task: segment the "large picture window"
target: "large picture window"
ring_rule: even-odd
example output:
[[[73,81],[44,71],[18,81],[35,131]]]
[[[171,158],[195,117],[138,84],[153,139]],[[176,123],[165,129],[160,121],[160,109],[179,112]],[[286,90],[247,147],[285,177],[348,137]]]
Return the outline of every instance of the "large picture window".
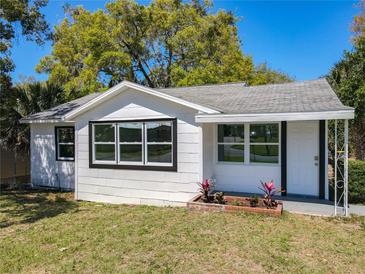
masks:
[[[157,170],[167,170],[176,171],[177,167],[177,132],[176,134],[177,126],[176,119],[163,119],[159,120],[144,120],[132,121],[102,122],[104,123],[94,122],[90,122],[90,131],[91,157],[90,167],[117,168],[121,168]]]
[[[74,127],[56,127],[55,129],[56,145],[56,160],[59,161],[74,161]]]
[[[279,124],[250,124],[250,163],[279,163]]]

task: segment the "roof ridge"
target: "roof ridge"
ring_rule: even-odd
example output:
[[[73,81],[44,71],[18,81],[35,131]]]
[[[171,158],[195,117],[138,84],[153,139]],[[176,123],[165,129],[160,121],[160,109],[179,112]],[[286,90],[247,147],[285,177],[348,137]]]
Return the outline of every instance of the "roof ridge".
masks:
[[[154,88],[152,89],[161,90],[176,89],[189,88],[206,87],[215,86],[222,86],[235,85],[244,84],[246,88],[247,86],[246,82],[242,82],[244,81],[240,82],[232,82],[217,84],[205,84],[201,85],[187,86],[171,87],[165,88]]]
[[[244,84],[244,88],[251,88],[264,87],[262,86],[268,87],[282,85],[289,85],[305,83],[312,82],[321,81],[325,80],[327,83],[326,77],[322,77],[317,79],[306,80],[296,81],[283,83],[265,84],[248,86],[245,82],[231,82],[219,84],[208,84],[204,85],[184,86],[177,87],[159,88],[155,88],[153,89],[159,90],[180,89],[196,88],[203,87],[213,87],[232,86],[242,84]]]

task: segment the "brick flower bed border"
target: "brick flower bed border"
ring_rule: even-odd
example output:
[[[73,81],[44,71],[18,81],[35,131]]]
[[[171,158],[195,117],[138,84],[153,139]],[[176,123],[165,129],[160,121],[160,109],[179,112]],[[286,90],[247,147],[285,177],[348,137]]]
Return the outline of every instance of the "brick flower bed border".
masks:
[[[198,202],[201,196],[202,195],[197,195],[187,202],[187,209],[196,211],[217,212],[247,212],[256,213],[278,217],[282,216],[283,206],[282,202],[278,202],[278,206],[273,209],[259,207],[241,206],[232,205],[224,204],[220,204],[208,203]],[[247,197],[228,196],[224,196],[225,200],[228,202],[236,201],[240,201],[245,202]]]

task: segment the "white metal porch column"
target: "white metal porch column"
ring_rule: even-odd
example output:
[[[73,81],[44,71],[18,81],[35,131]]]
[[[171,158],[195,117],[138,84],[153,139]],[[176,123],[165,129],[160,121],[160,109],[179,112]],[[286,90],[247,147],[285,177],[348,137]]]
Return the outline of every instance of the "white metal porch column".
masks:
[[[334,216],[342,215],[347,216],[349,215],[348,207],[349,209],[348,200],[348,119],[344,120],[343,141],[339,146],[338,122],[339,121],[335,120],[334,138],[335,138],[334,148],[335,152],[334,159],[334,185],[335,183],[334,192]]]

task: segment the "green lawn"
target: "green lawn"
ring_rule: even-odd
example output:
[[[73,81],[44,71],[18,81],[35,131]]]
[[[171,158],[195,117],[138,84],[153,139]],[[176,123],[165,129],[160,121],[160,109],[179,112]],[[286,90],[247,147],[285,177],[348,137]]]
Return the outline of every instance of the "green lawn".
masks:
[[[282,218],[276,218],[257,215],[189,212],[183,208],[163,208],[143,206],[109,205],[72,201],[72,194],[37,192],[30,193],[20,192],[13,192],[0,195],[0,272],[46,273],[84,272],[171,273],[235,273],[240,272],[341,273],[358,273],[365,272],[365,218],[338,219],[302,216],[285,213]]]

